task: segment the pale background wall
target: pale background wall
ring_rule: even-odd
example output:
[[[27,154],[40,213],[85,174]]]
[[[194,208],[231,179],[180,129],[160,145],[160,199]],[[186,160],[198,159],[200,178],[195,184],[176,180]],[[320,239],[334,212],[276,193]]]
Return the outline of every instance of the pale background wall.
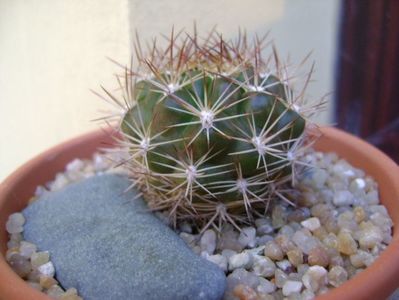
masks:
[[[99,111],[108,108],[106,104],[91,93],[89,89],[99,89],[99,84],[114,87],[113,73],[119,70],[104,57],[109,56],[121,62],[128,62],[130,56],[131,32],[137,29],[143,39],[148,39],[160,33],[168,33],[173,25],[177,28],[191,28],[195,19],[200,30],[206,31],[216,24],[226,37],[234,37],[239,26],[246,28],[249,33],[263,33],[271,29],[271,35],[283,55],[290,53],[293,61],[298,61],[313,49],[312,57],[316,62],[316,81],[309,89],[309,95],[316,98],[333,90],[333,86],[339,6],[339,0],[217,0],[150,0],[104,0],[100,1],[78,0],[0,0],[0,181],[22,163],[49,147],[75,135],[100,126],[92,120],[102,115]],[[318,119],[322,124],[331,122],[332,102],[328,110]]]

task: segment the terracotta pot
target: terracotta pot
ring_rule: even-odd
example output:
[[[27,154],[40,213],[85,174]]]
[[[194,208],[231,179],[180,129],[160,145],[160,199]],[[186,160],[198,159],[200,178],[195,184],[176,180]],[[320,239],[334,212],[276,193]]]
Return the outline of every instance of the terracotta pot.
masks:
[[[51,149],[36,157],[21,167],[6,179],[0,186],[0,248],[2,255],[0,255],[0,299],[9,300],[19,300],[23,299],[38,300],[51,299],[43,294],[38,292],[31,288],[11,270],[4,258],[6,249],[7,235],[4,229],[7,218],[12,213],[21,210],[34,192],[36,186],[44,183],[52,179],[56,173],[62,171],[67,163],[75,158],[89,158],[98,147],[104,147],[113,143],[110,134],[104,131],[96,131],[65,142]],[[333,128],[322,128],[323,135],[316,144],[317,149],[327,152],[335,152],[353,165],[362,169],[368,174],[375,178],[379,185],[381,201],[387,208],[395,226],[399,226],[399,167],[384,154],[372,146],[353,136]],[[399,231],[395,230],[393,240],[389,246],[371,266],[341,286],[317,298],[321,300],[331,299],[363,299],[384,299],[392,293],[399,285]]]

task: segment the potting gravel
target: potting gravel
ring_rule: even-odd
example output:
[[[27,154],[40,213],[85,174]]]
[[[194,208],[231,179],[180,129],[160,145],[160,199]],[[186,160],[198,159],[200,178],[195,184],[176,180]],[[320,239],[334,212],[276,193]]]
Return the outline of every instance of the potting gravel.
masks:
[[[227,275],[227,286],[224,296],[225,300],[248,299],[312,299],[343,283],[368,267],[388,245],[392,238],[392,222],[385,207],[379,203],[378,184],[361,170],[353,167],[334,153],[310,152],[302,158],[307,163],[314,165],[300,179],[296,187],[301,192],[294,207],[285,202],[273,203],[269,215],[256,219],[252,226],[242,226],[241,232],[226,224],[220,233],[211,228],[200,235],[196,232],[196,228],[187,222],[179,223],[176,231],[195,253],[219,266]],[[9,217],[6,228],[10,236],[6,258],[13,269],[33,287],[55,299],[72,300],[82,299],[74,287],[64,291],[54,277],[56,271],[51,261],[51,254],[44,249],[37,249],[35,245],[23,240],[23,226],[25,221],[22,214],[16,213]],[[92,161],[76,159],[68,164],[64,173],[57,174],[55,180],[45,186],[38,187],[32,201],[44,193],[60,189],[66,185],[86,177],[105,172],[114,172],[126,174],[123,168],[110,168],[117,157],[111,160],[106,159],[104,155],[94,154]],[[160,213],[159,217],[166,221],[166,217]]]

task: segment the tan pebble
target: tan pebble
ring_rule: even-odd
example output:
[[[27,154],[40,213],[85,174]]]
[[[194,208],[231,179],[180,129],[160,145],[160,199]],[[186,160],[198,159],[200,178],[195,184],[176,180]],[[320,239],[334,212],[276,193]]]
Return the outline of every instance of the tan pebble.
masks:
[[[54,299],[58,299],[63,295],[66,293],[64,291],[60,286],[56,285],[52,285],[46,292],[46,293],[49,297]]]
[[[338,251],[346,255],[351,255],[356,253],[358,247],[356,242],[353,238],[350,232],[344,231],[342,229],[338,235]]]
[[[255,290],[254,290],[250,287],[242,284],[238,284],[234,289],[233,291],[233,295],[237,297],[238,299],[243,300],[257,300],[257,294]]]
[[[323,247],[319,246],[318,246],[311,249],[308,255],[308,263],[310,266],[319,265],[317,266],[327,267],[329,263],[330,259],[330,258],[327,252]]]
[[[49,252],[45,251],[46,252],[36,252],[31,255],[30,260],[33,268],[37,268],[42,265],[48,262],[49,260]]]
[[[298,248],[295,248],[295,249],[288,251],[287,254],[288,259],[291,263],[293,265],[296,267],[303,263],[303,255],[302,251]]]
[[[65,292],[66,295],[77,295],[78,293],[76,288],[68,288]]]
[[[264,255],[268,257],[273,260],[281,260],[284,258],[284,254],[280,246],[274,241],[270,241],[266,243],[264,251]]]
[[[359,224],[360,223],[366,219],[366,213],[362,207],[358,206],[353,209],[355,221]]]
[[[376,227],[378,226],[371,225],[361,231],[359,235],[359,242],[360,246],[364,249],[371,249],[382,242],[383,238],[383,234],[380,228]]]
[[[330,232],[323,240],[323,244],[330,248],[338,249],[338,240],[337,236],[333,233]]]
[[[324,226],[328,232],[334,233],[336,234],[340,231],[340,227],[339,227],[337,222],[334,217],[330,216],[325,221]]]
[[[66,293],[62,295],[58,298],[61,300],[82,300],[84,299],[79,296],[75,294],[68,294]]]
[[[326,229],[322,226],[318,228],[313,231],[313,235],[319,239],[319,240],[323,240],[326,236],[327,238],[328,233]]]
[[[46,289],[48,289],[54,285],[58,284],[57,280],[52,277],[46,276],[40,276],[39,282],[42,287]]]
[[[296,248],[295,244],[285,235],[279,235],[275,238],[275,242],[280,246],[281,250],[285,253]]]

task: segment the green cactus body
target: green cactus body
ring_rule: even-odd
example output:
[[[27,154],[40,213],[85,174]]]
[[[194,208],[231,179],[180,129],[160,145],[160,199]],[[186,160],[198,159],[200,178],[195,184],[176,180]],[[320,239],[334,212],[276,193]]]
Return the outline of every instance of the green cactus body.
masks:
[[[138,181],[150,206],[155,209],[168,210],[174,219],[189,218],[205,224],[250,221],[255,214],[267,208],[280,182],[285,182],[290,178],[295,157],[304,141],[307,117],[300,113],[292,101],[294,92],[284,77],[279,77],[280,69],[275,72],[261,72],[258,63],[260,56],[259,52],[250,55],[239,47],[235,47],[220,38],[214,46],[208,39],[202,46],[195,41],[195,49],[190,52],[185,46],[178,47],[172,38],[168,54],[151,61],[141,56],[138,63],[147,67],[146,76],[134,72],[134,80],[126,82],[132,92],[120,126],[125,141],[129,143],[130,163],[134,180]]]

